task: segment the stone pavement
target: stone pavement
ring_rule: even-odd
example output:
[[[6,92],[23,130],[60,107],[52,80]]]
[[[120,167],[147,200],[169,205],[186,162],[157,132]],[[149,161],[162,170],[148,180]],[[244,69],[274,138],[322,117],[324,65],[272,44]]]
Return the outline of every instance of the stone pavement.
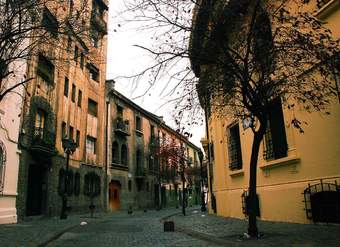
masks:
[[[70,215],[67,220],[61,220],[57,217],[37,219],[12,225],[0,225],[0,247],[51,246],[59,247],[75,246],[117,246],[121,247],[128,246],[164,246],[168,247],[179,246],[209,247],[218,246],[340,246],[340,225],[308,225],[272,222],[258,222],[259,229],[264,235],[261,239],[255,240],[240,239],[241,234],[247,230],[247,221],[204,214],[200,213],[199,208],[187,208],[187,216],[180,216],[180,209],[170,209],[158,211],[153,210],[146,212],[138,211],[129,216],[126,212],[104,213],[97,213],[93,219],[87,215]],[[162,221],[171,219],[175,221],[175,232],[163,232],[163,226]],[[80,226],[81,221],[85,221],[89,224]]]
[[[247,231],[248,222],[245,220],[230,218],[226,218],[213,215],[202,214],[199,210],[188,210],[188,214],[184,217],[180,215],[173,216],[169,219],[174,220],[176,230],[187,234],[195,238],[199,238],[223,246],[308,246],[340,246],[340,225],[330,224],[311,224],[311,225],[287,223],[263,221],[258,221],[258,225],[259,231],[264,235],[259,239],[246,239],[241,237],[243,233]]]

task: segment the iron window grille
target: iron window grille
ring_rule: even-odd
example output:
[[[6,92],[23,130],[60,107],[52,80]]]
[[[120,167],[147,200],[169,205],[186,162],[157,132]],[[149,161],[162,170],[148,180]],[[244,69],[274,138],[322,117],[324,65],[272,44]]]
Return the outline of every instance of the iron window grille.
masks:
[[[242,169],[242,156],[240,138],[239,129],[239,125],[235,124],[228,129],[228,145],[229,163],[229,167],[231,170]]]
[[[287,156],[288,148],[285,129],[284,118],[282,108],[282,104],[280,98],[276,98],[278,99],[273,100],[270,107],[269,116],[267,122],[267,127],[266,132],[264,138],[264,147],[263,158],[266,160],[270,160],[282,158]]]

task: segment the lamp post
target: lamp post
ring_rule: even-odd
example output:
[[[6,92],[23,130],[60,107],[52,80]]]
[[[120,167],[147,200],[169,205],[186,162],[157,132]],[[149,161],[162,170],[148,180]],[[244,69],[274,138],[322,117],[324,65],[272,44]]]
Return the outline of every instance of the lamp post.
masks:
[[[205,198],[204,186],[203,173],[203,152],[200,150],[198,153],[200,161],[200,168],[201,184],[201,211],[204,212],[206,211]]]
[[[67,190],[69,171],[68,173],[69,167],[69,156],[74,153],[74,152],[76,148],[76,143],[70,138],[63,138],[62,141],[62,146],[66,155],[66,165],[64,183],[64,188],[62,198],[62,209],[60,217],[60,219],[66,219],[67,217]]]

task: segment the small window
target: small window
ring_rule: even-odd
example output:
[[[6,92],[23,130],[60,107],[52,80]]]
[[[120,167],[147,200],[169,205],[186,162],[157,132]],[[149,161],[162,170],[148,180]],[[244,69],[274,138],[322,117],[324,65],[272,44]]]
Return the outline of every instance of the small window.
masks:
[[[74,194],[75,196],[79,196],[80,192],[80,174],[77,172],[76,171],[74,178]]]
[[[94,101],[90,99],[88,99],[88,113],[93,116],[97,117],[98,109],[98,107],[97,102]]]
[[[118,144],[117,142],[113,142],[112,147],[112,163],[118,163],[119,159],[118,154],[119,156]]]
[[[67,52],[69,53],[71,51],[72,45],[72,40],[70,36],[68,36],[67,45]]]
[[[239,129],[239,124],[235,124],[228,129],[228,151],[229,163],[229,167],[231,170],[242,169],[242,158],[241,147]]]
[[[78,93],[78,100],[77,104],[80,108],[82,104],[82,92],[79,88]]]
[[[150,126],[150,134],[151,138],[154,138],[155,136],[155,126],[151,125]]]
[[[118,105],[117,106],[117,117],[123,117],[123,107],[122,107]]]
[[[64,122],[62,122],[61,131],[61,137],[62,139],[66,137],[66,123]]]
[[[83,71],[84,65],[85,57],[83,53],[84,52],[81,52],[80,57],[80,67]]]
[[[53,37],[57,37],[58,35],[58,22],[55,16],[45,7],[43,14],[42,22],[42,26],[50,33],[51,33]]]
[[[142,131],[142,122],[141,117],[137,116],[136,117],[136,130]]]
[[[72,84],[71,98],[72,102],[75,102],[76,91],[76,87],[75,84]]]
[[[40,54],[39,53],[38,60],[37,75],[47,82],[53,84],[54,82],[54,71],[55,67],[54,66],[49,59],[47,59],[44,55]]]
[[[80,145],[80,132],[78,129],[76,132],[76,147],[79,147]]]
[[[69,138],[73,140],[74,134],[74,129],[71,125],[69,129]]]
[[[132,188],[132,183],[130,179],[128,182],[128,191],[131,192]]]
[[[124,143],[121,147],[121,161],[122,165],[128,166],[128,154],[127,147]]]
[[[90,79],[95,81],[98,82],[99,82],[99,69],[92,64],[90,64],[92,63],[88,64],[89,74]]]
[[[74,60],[77,64],[78,60],[79,52],[79,48],[76,46],[75,45],[74,56]]]
[[[91,154],[96,154],[96,138],[89,136],[87,136],[86,143],[86,153]]]
[[[69,85],[69,80],[66,76],[65,78],[64,85],[64,94],[67,98],[68,97]]]
[[[46,116],[46,113],[41,109],[37,109],[35,123],[36,130],[37,128],[40,129],[44,129],[45,120]]]

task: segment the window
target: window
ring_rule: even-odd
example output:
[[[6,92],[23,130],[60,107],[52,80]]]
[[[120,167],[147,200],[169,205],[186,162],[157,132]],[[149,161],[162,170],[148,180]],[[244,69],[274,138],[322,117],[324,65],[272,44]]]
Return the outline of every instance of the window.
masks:
[[[142,122],[141,117],[137,116],[136,117],[136,130],[142,131]]]
[[[130,179],[128,182],[128,191],[131,192],[132,188],[132,183]]]
[[[54,80],[54,65],[50,62],[51,61],[44,56],[45,55],[40,54],[39,53],[38,60],[37,75],[47,82],[53,84]]]
[[[64,122],[62,122],[61,131],[61,137],[62,139],[66,137],[66,123]]]
[[[152,171],[154,170],[154,157],[151,155],[149,155],[149,170]]]
[[[119,156],[118,144],[117,142],[113,142],[112,147],[112,163],[118,163],[119,159],[118,154]]]
[[[42,129],[44,128],[45,119],[45,115],[46,115],[44,111],[41,109],[37,109],[35,123],[36,130],[37,128]]]
[[[98,109],[98,107],[97,102],[94,101],[90,99],[88,99],[88,113],[93,116],[97,117]]]
[[[89,136],[87,136],[86,143],[86,153],[92,154],[96,154],[96,138]]]
[[[81,107],[82,101],[82,91],[80,90],[78,90],[78,101],[77,105],[80,107]]]
[[[123,115],[123,107],[122,107],[118,105],[117,106],[117,117],[121,117],[122,119]]]
[[[74,129],[71,125],[69,129],[69,138],[73,140],[74,133]]]
[[[96,67],[91,63],[89,65],[88,63],[89,75],[90,79],[95,80],[93,81],[99,82],[99,69]]]
[[[77,64],[78,60],[79,52],[79,48],[76,46],[75,45],[74,56],[74,60]]]
[[[67,45],[67,52],[69,53],[71,50],[72,44],[72,40],[70,36],[68,36]]]
[[[93,197],[100,195],[101,181],[100,176],[93,172],[88,172],[84,177],[84,193],[86,196]]]
[[[71,98],[72,102],[75,102],[76,88],[75,84],[72,84]]]
[[[80,132],[78,129],[76,132],[76,147],[79,147],[80,145]]]
[[[0,192],[2,192],[4,188],[5,172],[6,156],[6,150],[4,145],[2,141],[0,141]]]
[[[269,114],[269,117],[267,121],[267,128],[264,139],[264,151],[263,155],[265,160],[276,159],[286,157],[288,148],[286,137],[284,121],[281,100],[279,98],[272,101]]]
[[[231,170],[242,169],[242,156],[240,140],[239,128],[239,124],[234,124],[233,126],[229,127],[228,132],[228,151],[229,163],[229,167]]]
[[[58,35],[58,22],[55,16],[45,7],[43,14],[42,22],[42,26],[50,33],[51,33],[53,37],[57,37]]]
[[[155,126],[151,125],[150,126],[150,132],[151,138],[154,138],[155,136]]]
[[[142,171],[140,170],[142,167],[141,168],[142,164],[142,154],[140,150],[138,149],[136,153],[136,162],[137,170]]]
[[[66,76],[65,78],[64,85],[64,94],[67,98],[68,97],[69,85],[69,80]]]
[[[126,166],[128,166],[128,154],[127,147],[124,143],[121,147],[121,163]]]
[[[80,57],[80,67],[83,71],[84,66],[84,62],[85,58],[83,52],[81,52]]]

